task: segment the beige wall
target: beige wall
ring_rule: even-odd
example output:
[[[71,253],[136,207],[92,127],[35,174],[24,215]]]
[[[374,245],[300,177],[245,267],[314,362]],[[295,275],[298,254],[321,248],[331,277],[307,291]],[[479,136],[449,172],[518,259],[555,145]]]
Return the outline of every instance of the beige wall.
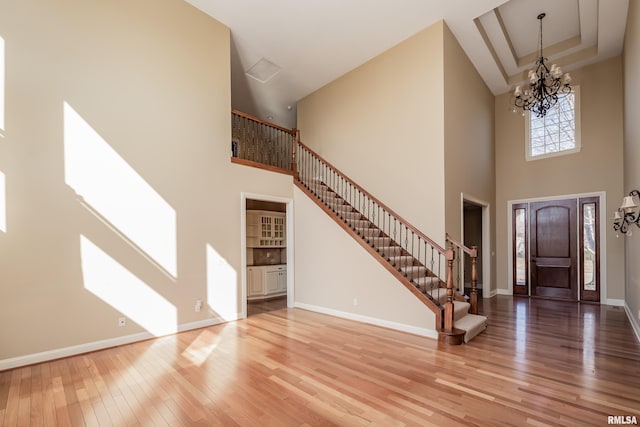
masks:
[[[445,168],[445,230],[458,241],[462,241],[461,217],[463,217],[461,195],[475,201],[481,201],[487,204],[491,225],[489,234],[493,237],[495,228],[494,217],[495,208],[494,141],[494,97],[485,84],[447,26],[444,25],[444,76],[445,100],[444,104]],[[484,279],[479,276],[479,282],[484,282],[485,292],[490,293],[495,287],[495,258],[491,256],[488,276]],[[490,241],[485,243],[489,252],[495,251],[494,238],[490,236]]]
[[[298,103],[298,123],[303,141],[334,165],[423,232],[440,244],[444,243],[444,139],[443,38],[443,22],[439,22],[408,39],[308,96]]]
[[[640,29],[637,25],[640,21],[640,3],[632,0],[629,4],[629,11],[626,30],[624,50],[624,76],[625,98],[624,109],[625,113],[624,128],[624,188],[625,194],[634,189],[640,190],[640,120],[640,82],[637,78],[640,74]],[[640,338],[640,263],[640,230],[634,228],[634,235],[625,238],[626,248],[626,264],[625,273],[626,293],[625,298],[630,317],[635,320],[636,332]],[[611,203],[619,203],[619,199],[614,199]],[[611,205],[614,209],[617,204]]]
[[[495,113],[496,121],[496,221],[498,289],[504,291],[508,290],[508,223],[509,219],[508,202],[514,200],[540,198],[596,192],[605,192],[606,203],[601,204],[601,221],[609,221],[612,210],[621,200],[623,172],[620,166],[623,162],[622,150],[623,108],[622,65],[621,56],[572,71],[573,84],[580,86],[581,105],[581,134],[582,148],[579,153],[527,162],[525,158],[524,117],[511,112],[511,93],[496,97]],[[603,229],[607,234],[600,237],[606,249],[606,269],[607,299],[624,299],[623,272],[623,244],[607,226]]]
[[[232,316],[240,311],[240,191],[292,197],[290,177],[230,164],[230,102],[229,29],[180,0],[165,0],[159,8],[153,0],[90,2],[79,0],[21,0],[0,5],[0,34],[6,43],[6,115],[5,138],[0,140],[0,170],[6,177],[7,228],[0,233],[0,362],[42,352],[99,342],[113,343],[116,338],[161,333]],[[194,312],[195,299],[204,299],[205,310]],[[116,326],[120,315],[129,319],[125,328]]]
[[[432,311],[424,305],[390,273],[323,211],[305,194],[296,187],[294,191],[294,202],[296,207],[295,224],[295,298],[297,306],[425,335],[436,337],[435,326],[435,317]]]

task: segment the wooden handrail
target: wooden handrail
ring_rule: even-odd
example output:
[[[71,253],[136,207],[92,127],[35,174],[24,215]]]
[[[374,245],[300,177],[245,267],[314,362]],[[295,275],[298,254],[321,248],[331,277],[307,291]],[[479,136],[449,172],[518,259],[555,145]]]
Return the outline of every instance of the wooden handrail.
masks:
[[[459,248],[472,257],[477,257],[477,247],[474,254],[474,247],[470,248],[452,238],[450,234],[446,233],[446,240],[453,244],[455,246]]]
[[[295,136],[296,130],[294,129],[289,129],[272,123],[261,119],[255,116],[233,109],[230,111],[234,114],[270,127],[277,129]]]
[[[436,243],[394,211],[355,182],[345,174],[321,156],[300,141],[297,141],[299,145],[316,157],[340,175],[354,187],[389,213],[396,218],[419,237],[428,243],[443,255],[446,255],[446,250],[441,246]]]

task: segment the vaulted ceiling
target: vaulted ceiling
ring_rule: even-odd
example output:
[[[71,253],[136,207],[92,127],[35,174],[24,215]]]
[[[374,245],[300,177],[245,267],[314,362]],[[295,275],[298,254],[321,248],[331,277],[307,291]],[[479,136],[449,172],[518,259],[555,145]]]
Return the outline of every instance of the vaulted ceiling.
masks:
[[[524,79],[535,61],[539,42],[539,22],[536,18],[539,13],[546,12],[543,22],[544,55],[567,71],[618,55],[622,52],[629,0],[375,0],[232,0],[185,0],[231,28],[232,107],[287,127],[295,127],[297,101],[335,79],[441,19],[445,21],[491,91],[497,95],[505,92]]]

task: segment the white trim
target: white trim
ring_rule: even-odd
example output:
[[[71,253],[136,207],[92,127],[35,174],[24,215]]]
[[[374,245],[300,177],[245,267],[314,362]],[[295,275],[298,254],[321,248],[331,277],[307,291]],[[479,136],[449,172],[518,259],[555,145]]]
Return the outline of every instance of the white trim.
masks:
[[[625,304],[625,300],[621,299],[606,299],[604,302],[605,305],[620,307],[624,307],[626,303]]]
[[[574,95],[574,116],[575,132],[574,137],[575,147],[576,148],[534,156],[531,155],[530,129],[531,115],[531,111],[526,111],[525,118],[525,160],[528,162],[566,155],[581,152],[581,119],[580,96],[580,90],[579,86],[573,86],[572,91]]]
[[[513,222],[513,204],[521,203],[514,201],[507,201],[507,266],[506,270],[507,278],[506,276],[507,289],[498,289],[498,295],[513,295],[513,285],[512,281],[513,277],[513,240],[512,242],[513,230],[512,224]]]
[[[507,201],[507,271],[507,284],[509,293],[503,293],[506,295],[512,295],[513,291],[512,276],[513,278],[512,241],[512,208],[513,204],[525,203],[529,204],[534,202],[559,200],[568,199],[577,199],[591,197],[599,197],[600,203],[599,216],[600,228],[600,303],[610,305],[606,297],[607,293],[607,235],[606,218],[607,206],[606,191],[551,196],[547,196],[525,199],[516,199]],[[530,226],[529,209],[528,211],[528,225]],[[581,294],[578,289],[578,301]],[[577,226],[579,229],[579,220]]]
[[[348,312],[345,312],[333,309],[296,302],[294,307],[306,310],[329,315],[359,322],[387,328],[422,336],[429,338],[438,339],[438,332],[432,329],[422,328],[414,326],[371,317]]]
[[[246,258],[246,200],[249,199],[271,202],[284,203],[286,206],[286,243],[287,265],[287,307],[292,308],[294,305],[294,247],[294,220],[293,222],[294,212],[293,199],[289,198],[255,193],[240,192],[241,214],[240,223],[241,227],[240,233],[241,263],[241,309],[240,318],[247,318],[247,297]]]
[[[640,342],[640,324],[637,319],[633,316],[630,308],[625,301],[624,306],[624,308],[635,334],[637,340]]]
[[[160,337],[147,332],[142,332],[134,334],[71,346],[12,358],[0,360],[0,371],[11,369],[19,367],[77,355],[146,340]],[[223,318],[218,317],[207,319],[183,324],[178,326],[176,333],[212,326],[226,322]]]

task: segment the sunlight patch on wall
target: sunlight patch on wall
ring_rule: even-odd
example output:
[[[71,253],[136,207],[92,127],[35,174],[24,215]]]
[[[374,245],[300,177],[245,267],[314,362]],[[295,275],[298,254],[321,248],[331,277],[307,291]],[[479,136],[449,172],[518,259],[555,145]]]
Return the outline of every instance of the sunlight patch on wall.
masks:
[[[159,336],[177,332],[177,311],[174,305],[170,303],[163,297],[97,246],[86,237],[81,234],[80,241],[83,279],[85,288],[155,336]]]
[[[4,39],[0,36],[0,136],[2,136],[5,128],[5,43]]]
[[[7,233],[6,232],[6,189],[5,174],[0,170],[0,231]]]
[[[238,300],[237,273],[229,263],[214,249],[209,245],[207,245],[207,301],[208,305],[216,314],[226,321],[236,320],[238,317]]]
[[[65,101],[64,106],[64,139],[65,181],[85,202],[134,245],[175,278],[177,274],[176,247],[176,212],[105,140]]]

